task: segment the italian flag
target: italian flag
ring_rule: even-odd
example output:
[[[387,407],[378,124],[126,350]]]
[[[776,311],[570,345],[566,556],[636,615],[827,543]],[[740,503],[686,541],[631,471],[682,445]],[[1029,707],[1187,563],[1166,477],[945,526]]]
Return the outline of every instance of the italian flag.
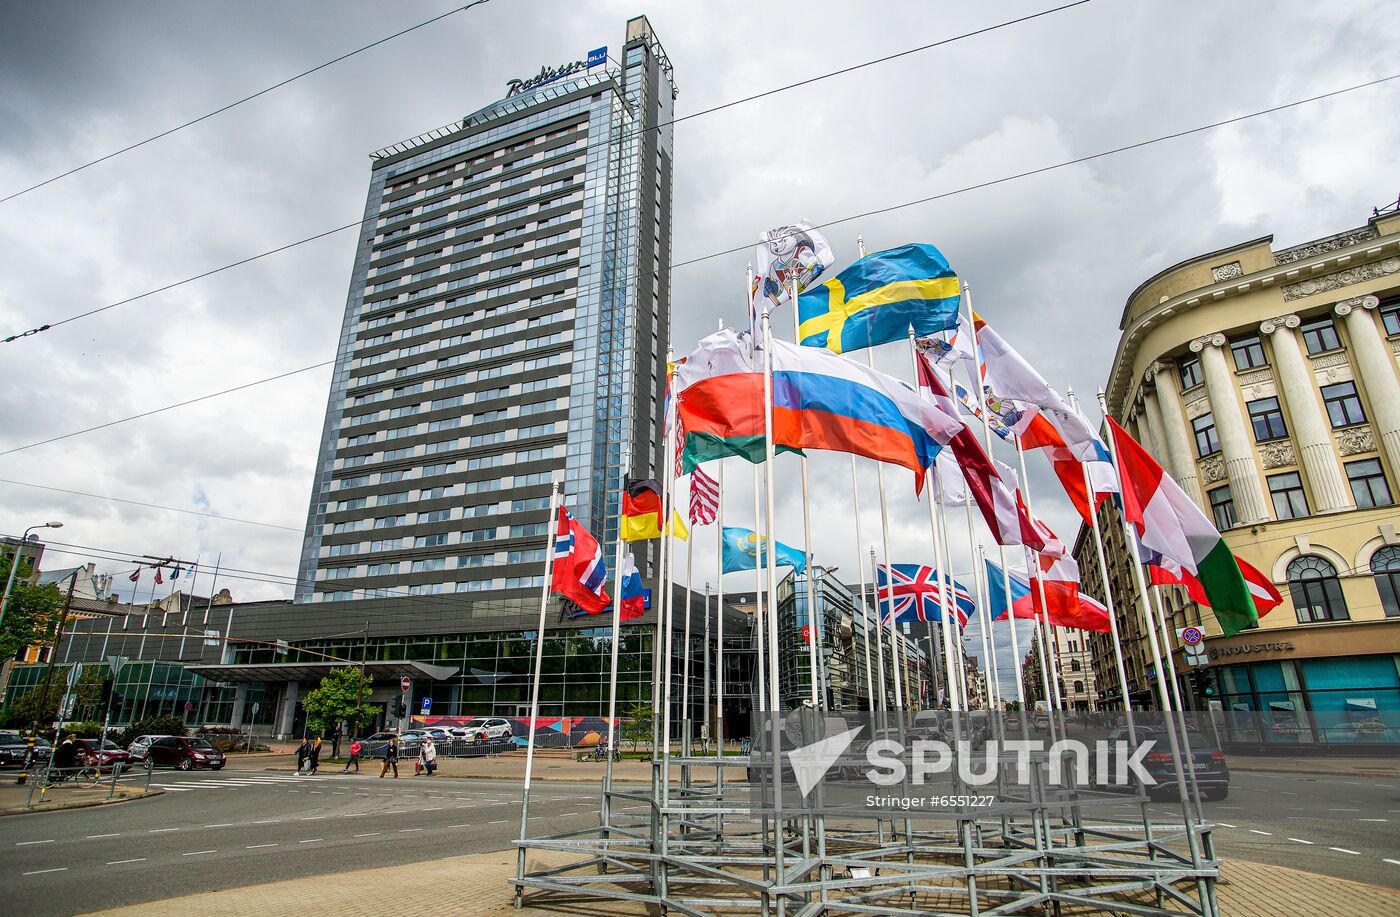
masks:
[[[1126,518],[1134,524],[1143,547],[1178,565],[1198,580],[1225,636],[1232,636],[1258,621],[1255,603],[1237,560],[1211,521],[1138,442],[1109,417],[1121,485],[1121,494]]]

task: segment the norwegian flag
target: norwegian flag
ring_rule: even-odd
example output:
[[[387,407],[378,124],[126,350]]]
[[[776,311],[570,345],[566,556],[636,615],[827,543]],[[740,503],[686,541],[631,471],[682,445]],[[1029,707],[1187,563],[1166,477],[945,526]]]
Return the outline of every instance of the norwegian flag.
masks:
[[[896,622],[915,621],[937,622],[942,620],[941,594],[938,574],[932,567],[912,564],[879,565],[877,572],[877,584],[882,623],[888,624],[892,614]],[[964,586],[944,576],[943,581],[952,585],[954,606],[960,626],[965,625],[969,615],[975,611],[975,601]]]
[[[692,475],[690,487],[689,522],[693,525],[704,525],[713,524],[717,518],[720,494],[718,483],[707,475],[702,469],[697,467]]]
[[[555,537],[555,550],[552,574],[551,591],[563,595],[589,614],[600,614],[608,605],[610,600],[603,587],[607,574],[600,544],[565,507],[559,506]]]

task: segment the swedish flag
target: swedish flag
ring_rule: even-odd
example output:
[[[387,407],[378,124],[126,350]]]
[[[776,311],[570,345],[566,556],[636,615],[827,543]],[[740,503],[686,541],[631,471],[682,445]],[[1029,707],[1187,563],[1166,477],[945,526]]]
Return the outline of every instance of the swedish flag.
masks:
[[[940,251],[932,245],[917,243],[869,254],[839,273],[836,277],[801,294],[798,301],[801,345],[823,347],[837,353],[873,346],[905,338],[911,326],[918,337],[953,328],[960,308],[960,281]]]

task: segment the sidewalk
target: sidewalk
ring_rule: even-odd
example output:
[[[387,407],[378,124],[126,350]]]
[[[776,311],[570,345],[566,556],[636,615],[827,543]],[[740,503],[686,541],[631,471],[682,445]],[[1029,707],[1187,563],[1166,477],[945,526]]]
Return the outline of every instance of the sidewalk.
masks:
[[[405,866],[352,871],[241,888],[235,893],[209,892],[96,912],[103,915],[193,917],[258,913],[328,913],[377,917],[385,911],[384,889],[453,888],[458,894],[432,896],[433,914],[480,915],[513,913],[513,888],[508,883],[517,865],[514,850],[433,860]],[[1222,913],[1235,917],[1312,917],[1327,913],[1377,915],[1400,913],[1400,892],[1283,868],[1240,861],[1226,861],[1218,891]],[[545,897],[537,892],[527,897],[527,910],[584,917],[616,917],[648,913],[642,905],[582,898]],[[531,869],[565,860],[531,854]]]
[[[0,816],[104,805],[163,794],[164,790],[157,788],[146,790],[139,786],[119,784],[115,795],[109,800],[110,783],[104,782],[90,789],[64,785],[49,789],[44,795],[44,802],[39,802],[39,789],[35,789],[35,807],[26,809],[25,804],[30,797],[31,785],[17,785],[12,777],[19,771],[0,772]]]

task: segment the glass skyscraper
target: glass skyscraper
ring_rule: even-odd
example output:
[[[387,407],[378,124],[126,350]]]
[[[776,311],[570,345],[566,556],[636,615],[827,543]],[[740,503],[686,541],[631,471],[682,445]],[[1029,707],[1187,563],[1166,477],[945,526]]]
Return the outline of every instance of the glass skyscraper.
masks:
[[[438,629],[429,619],[445,612],[455,622],[509,626],[541,584],[550,523],[548,513],[550,479],[562,479],[564,504],[607,545],[616,539],[622,456],[631,450],[630,475],[660,477],[664,367],[670,300],[673,83],[671,65],[644,16],[629,21],[620,56],[602,49],[508,85],[511,94],[449,125],[374,153],[369,192],[341,331],[299,566],[298,604],[392,599],[382,605],[415,610],[426,632]],[[645,575],[652,571],[654,543],[633,544]]]

